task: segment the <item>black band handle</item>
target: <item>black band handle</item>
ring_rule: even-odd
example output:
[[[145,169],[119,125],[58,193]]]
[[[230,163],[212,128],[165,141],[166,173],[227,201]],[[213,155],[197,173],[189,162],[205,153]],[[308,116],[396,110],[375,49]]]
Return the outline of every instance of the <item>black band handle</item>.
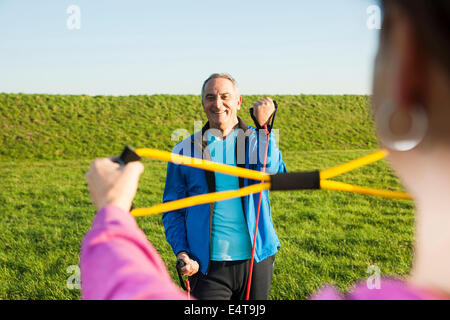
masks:
[[[134,151],[134,149],[126,145],[122,153],[118,159],[113,160],[113,162],[117,163],[122,166],[124,166],[130,162],[136,161],[140,161],[141,157]],[[132,203],[130,210],[130,212],[134,209],[134,205]]]
[[[278,105],[276,101],[274,99],[273,101],[275,108],[275,110],[271,117],[272,117],[272,119],[271,123],[268,128],[269,132],[270,133],[273,127],[273,125],[275,117],[278,107]],[[251,117],[254,122],[255,126],[258,130],[260,129],[264,129],[259,123],[253,113],[253,107],[249,110]]]
[[[123,166],[129,163],[130,162],[136,161],[140,161],[141,159],[142,158],[138,155],[136,153],[133,148],[132,148],[129,146],[125,146],[125,147],[122,153],[119,158],[119,159],[113,161]]]
[[[320,189],[320,171],[313,171],[311,172],[304,172],[282,173],[272,175],[270,180],[271,184],[270,190],[301,190],[316,189]]]
[[[183,290],[187,291],[186,285],[185,284],[183,280],[183,278],[181,272],[181,268],[185,266],[185,262],[183,260],[179,259],[176,262],[176,267],[179,279],[180,284],[183,289]]]

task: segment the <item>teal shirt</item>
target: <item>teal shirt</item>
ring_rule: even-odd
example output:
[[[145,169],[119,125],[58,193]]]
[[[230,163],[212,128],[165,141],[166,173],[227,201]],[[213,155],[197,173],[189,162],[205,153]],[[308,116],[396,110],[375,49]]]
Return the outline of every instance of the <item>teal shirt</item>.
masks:
[[[216,202],[214,208],[212,226],[211,260],[220,261],[245,260],[250,259],[252,247],[248,229],[243,210],[240,197]],[[211,134],[208,135],[208,147],[210,151],[212,160],[215,162],[236,166],[236,137],[237,131],[236,129],[224,140],[218,138]],[[235,190],[239,189],[239,182],[238,177],[215,172],[215,176],[216,192],[231,190]]]

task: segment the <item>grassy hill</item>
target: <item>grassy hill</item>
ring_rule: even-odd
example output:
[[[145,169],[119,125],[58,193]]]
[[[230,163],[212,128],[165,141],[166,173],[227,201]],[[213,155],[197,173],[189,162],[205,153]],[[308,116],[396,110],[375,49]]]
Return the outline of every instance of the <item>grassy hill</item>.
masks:
[[[192,95],[184,96],[163,95],[118,97],[106,96],[71,96],[8,94],[0,94],[0,160],[77,159],[82,158],[86,159],[118,153],[126,143],[136,147],[146,147],[170,150],[175,143],[171,139],[172,132],[177,129],[186,129],[192,134],[194,130],[194,121],[206,121],[201,105],[200,97]],[[367,96],[321,96],[302,95],[298,96],[272,96],[280,104],[275,126],[279,129],[279,141],[281,150],[288,152],[319,150],[331,150],[372,149],[377,147],[372,125]],[[240,116],[249,124],[253,123],[248,113],[249,108],[260,96],[244,96]]]
[[[177,143],[170,138],[175,129],[194,130],[194,121],[205,120],[198,96],[174,96],[168,95],[117,97],[109,97],[0,94],[0,278],[0,299],[80,299],[80,290],[68,287],[79,261],[80,244],[92,221],[95,211],[90,201],[85,180],[85,175],[93,158],[118,154],[125,144],[169,150]],[[316,191],[272,192],[270,196],[274,224],[282,245],[276,259],[270,299],[305,299],[327,282],[343,290],[349,289],[354,282],[367,277],[371,266],[378,266],[382,276],[404,276],[408,273],[412,258],[414,214],[412,202],[321,190]],[[272,96],[280,103],[275,126],[279,131],[279,144],[289,171],[323,169],[360,157],[377,149],[367,96]],[[136,207],[149,207],[162,201],[167,163],[144,159],[145,168],[134,203]],[[403,190],[384,160],[373,164],[335,178],[335,180],[382,189]],[[176,282],[175,258],[165,238],[160,215],[137,218],[138,223],[160,254],[173,278]],[[241,116],[250,124],[248,110],[258,96],[244,96]]]

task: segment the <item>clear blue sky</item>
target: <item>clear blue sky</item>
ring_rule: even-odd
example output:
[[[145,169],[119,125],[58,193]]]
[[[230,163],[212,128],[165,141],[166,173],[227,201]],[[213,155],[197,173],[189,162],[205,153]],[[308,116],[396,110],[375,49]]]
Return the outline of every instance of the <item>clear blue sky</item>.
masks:
[[[369,5],[377,4],[375,0],[294,0],[290,1],[242,0],[217,1],[87,0],[0,0],[0,92],[13,93],[31,93],[109,95],[150,94],[164,93],[175,94],[199,94],[202,81],[213,72],[228,72],[236,78],[243,94],[370,94],[373,60],[378,43],[378,30],[369,29],[366,24],[369,15],[366,11]],[[80,9],[81,28],[71,30],[66,26],[70,15],[67,10],[70,5],[77,5]]]

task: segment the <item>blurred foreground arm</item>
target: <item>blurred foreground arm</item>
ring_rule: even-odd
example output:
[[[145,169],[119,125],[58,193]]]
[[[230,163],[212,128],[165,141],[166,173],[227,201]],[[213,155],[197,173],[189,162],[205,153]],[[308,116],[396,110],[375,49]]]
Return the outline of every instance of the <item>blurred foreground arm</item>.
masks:
[[[105,158],[95,160],[86,176],[92,201],[99,211],[94,219],[91,229],[84,238],[81,249],[81,271],[82,293],[83,299],[187,299],[184,293],[174,284],[167,271],[163,262],[154,247],[150,244],[145,235],[139,228],[134,218],[128,212],[137,189],[139,177],[143,171],[143,165],[139,162],[133,162],[121,167],[109,159]]]

